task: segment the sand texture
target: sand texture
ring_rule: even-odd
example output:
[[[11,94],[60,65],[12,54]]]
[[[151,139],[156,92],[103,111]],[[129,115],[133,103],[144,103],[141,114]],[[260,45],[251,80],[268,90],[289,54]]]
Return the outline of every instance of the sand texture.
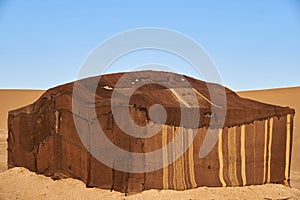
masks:
[[[203,187],[195,189],[183,191],[161,190],[163,191],[154,190],[150,190],[127,197],[122,193],[94,188],[86,188],[83,182],[73,179],[68,178],[63,180],[55,181],[47,177],[33,173],[24,168],[15,168],[1,173],[0,176],[1,181],[0,186],[0,199],[6,200],[7,199],[18,199],[22,200],[35,199],[91,199],[170,199],[221,199],[219,200],[228,199],[300,199],[300,191],[296,189],[286,187],[282,185],[270,185],[241,187],[223,188],[211,188]]]

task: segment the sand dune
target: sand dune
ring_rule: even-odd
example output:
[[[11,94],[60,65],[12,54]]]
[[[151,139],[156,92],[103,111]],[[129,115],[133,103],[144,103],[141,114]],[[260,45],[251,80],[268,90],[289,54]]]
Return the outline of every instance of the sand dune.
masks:
[[[6,130],[7,128],[7,119],[8,111],[11,110],[25,106],[32,103],[40,97],[40,95],[45,91],[41,90],[0,90],[0,130],[2,129]]]
[[[6,149],[7,143],[6,145],[7,131],[7,121],[8,111],[14,109],[22,107],[32,103],[33,102],[39,98],[39,96],[45,91],[39,90],[0,90],[0,172],[6,170],[7,168],[7,154]]]
[[[29,104],[36,100],[44,91],[24,90],[0,90],[0,183],[0,199],[58,199],[56,198],[65,199],[124,199],[124,194],[93,188],[86,188],[82,181],[71,179],[67,179],[55,181],[47,177],[30,172],[26,169],[22,168],[14,168],[6,171],[6,162],[7,158],[6,151],[7,145],[6,141],[7,135],[7,112],[12,109],[18,108]],[[300,191],[296,189],[286,187],[282,185],[276,185],[268,184],[270,185],[226,188],[209,188],[205,187],[184,191],[173,191],[169,190],[159,191],[155,190],[145,191],[139,194],[131,196],[127,199],[300,199]],[[288,106],[296,109],[296,113],[300,112],[300,87],[268,90],[239,92],[240,96],[283,106]],[[297,133],[297,127],[300,127],[300,115],[296,114],[295,119],[294,142],[292,160],[292,186],[300,189],[300,156],[296,153],[300,148],[300,137]]]

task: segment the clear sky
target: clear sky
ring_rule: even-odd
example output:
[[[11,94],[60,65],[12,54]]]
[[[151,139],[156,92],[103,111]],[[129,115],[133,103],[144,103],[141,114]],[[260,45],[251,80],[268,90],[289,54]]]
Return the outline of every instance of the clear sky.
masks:
[[[111,36],[130,29],[146,27],[158,27],[176,30],[192,38],[203,46],[215,63],[225,85],[235,90],[245,90],[281,87],[300,86],[300,1],[294,0],[264,0],[240,1],[236,0],[222,1],[193,1],[157,0],[145,1],[139,0],[73,1],[49,0],[51,1],[31,0],[26,1],[22,0],[0,0],[0,88],[41,89],[47,89],[56,85],[75,80],[81,65],[93,49],[100,43]],[[120,64],[115,66],[115,71],[123,71],[130,70],[132,66],[122,66]],[[129,56],[132,60],[147,56],[152,53],[147,52],[143,55]],[[177,65],[174,59],[171,63]],[[165,59],[172,59],[166,55]],[[183,68],[181,73],[185,73]]]

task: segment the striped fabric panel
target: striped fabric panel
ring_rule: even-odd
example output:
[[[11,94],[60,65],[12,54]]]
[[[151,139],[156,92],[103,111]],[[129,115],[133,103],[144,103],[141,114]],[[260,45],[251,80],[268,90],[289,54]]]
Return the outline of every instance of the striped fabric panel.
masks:
[[[168,172],[168,165],[167,167],[168,159],[168,153],[166,148],[164,148],[163,151],[163,164],[165,167],[163,169],[163,189],[168,189],[169,187],[168,181],[169,177]],[[168,133],[168,127],[167,125],[163,125],[162,128],[162,147],[166,147],[168,142],[167,140],[168,138],[167,139]]]
[[[182,154],[173,164],[173,172],[174,176],[173,177],[173,183],[176,189],[180,190],[184,190],[186,187],[184,179],[184,157]],[[178,128],[180,129],[176,132],[173,132],[173,138],[177,135],[175,134],[180,134],[180,142],[176,144],[177,143],[172,144],[174,145],[173,148],[176,151],[173,151],[173,158],[176,158],[182,150],[183,146],[183,138],[184,132],[183,134],[184,128]]]
[[[164,164],[162,182],[163,180],[163,188],[166,189],[171,189],[169,188],[180,190],[188,189],[198,187],[195,179],[194,158],[194,148],[193,141],[194,137],[197,132],[195,130],[186,128],[181,128],[177,129],[171,126],[163,125],[162,132],[162,146],[165,147],[171,141],[172,141],[177,134],[180,134],[180,142],[176,144],[174,143],[172,147],[172,151],[168,153],[167,148],[163,150],[163,162]],[[171,164],[169,166],[165,166],[169,159],[175,159],[181,151],[184,146],[184,143],[190,143],[190,145],[187,150],[187,151]],[[169,153],[172,152],[171,155]]]
[[[268,151],[267,153],[268,147],[267,149],[268,145],[268,120],[265,120],[264,138],[264,160],[263,167],[264,167],[263,171],[264,169],[263,174],[263,183],[266,183],[267,182],[266,177],[267,179],[266,171],[267,173],[267,157]]]
[[[233,127],[228,129],[228,159],[229,179],[231,183],[230,185],[233,186],[238,186],[239,184],[237,177],[237,172],[236,174],[237,167],[236,165],[237,157],[236,153],[237,155],[236,134],[236,127]]]
[[[241,139],[240,137],[241,141],[241,169],[242,173],[241,174],[242,176],[243,186],[245,186],[247,182],[246,177],[246,163],[245,146],[245,125],[242,125],[241,128]]]
[[[287,116],[286,133],[287,134],[286,139],[286,152],[285,169],[285,182],[288,183],[290,178],[289,176],[290,162],[290,152],[291,136],[291,116],[289,113]]]
[[[223,187],[227,186],[226,185],[226,183],[224,179],[223,168],[224,168],[223,153],[223,141],[222,136],[223,130],[221,129],[219,129],[219,134],[218,145],[218,149],[219,163],[220,167],[219,168],[219,174],[220,182],[221,182]]]
[[[165,146],[171,141],[172,141],[177,134],[181,133],[181,138],[178,144],[174,143],[171,155],[168,154],[167,149],[163,150],[163,160],[164,164],[167,163],[168,159],[174,159],[182,149],[185,143],[190,143],[190,145],[185,153],[171,164],[163,168],[163,189],[173,189],[182,190],[192,188],[196,188],[197,186],[195,174],[194,159],[199,159],[197,150],[194,149],[194,145],[192,141],[196,133],[192,129],[184,128],[175,128],[164,124],[162,132],[162,145]],[[238,127],[234,127],[228,128],[228,136],[224,142],[223,139],[223,129],[218,129],[218,141],[217,145],[218,149],[219,173],[219,179],[223,187],[229,185],[234,186],[243,185],[243,186],[247,185],[246,166],[246,150],[246,126],[248,125],[243,125],[239,127],[240,133],[237,129]],[[254,165],[254,168],[261,166],[261,169],[253,169],[258,171],[262,177],[261,178],[262,183],[270,183],[271,177],[272,138],[273,134],[274,123],[273,118],[270,118],[261,123],[260,129],[263,141],[259,144],[264,145],[261,148],[261,165],[257,163],[259,165]],[[285,178],[287,182],[289,180],[291,137],[291,123],[292,117],[288,114],[286,122],[286,147],[285,170]],[[225,166],[227,170],[224,175],[224,162],[226,158],[229,166]],[[236,162],[240,159],[240,165]],[[224,176],[228,177],[225,182]],[[226,142],[224,147],[222,144]]]
[[[196,188],[197,186],[195,179],[194,164],[194,149],[193,145],[194,146],[192,141],[194,137],[193,136],[198,132],[194,133],[193,131],[195,130],[189,129],[188,130],[188,142],[191,143],[188,149],[188,163],[189,173],[189,177],[190,183],[192,188]]]
[[[270,183],[271,175],[271,160],[272,154],[271,156],[272,148],[272,143],[273,127],[273,118],[270,118],[269,121],[269,138],[268,149],[267,164],[268,165],[267,172],[267,183]]]

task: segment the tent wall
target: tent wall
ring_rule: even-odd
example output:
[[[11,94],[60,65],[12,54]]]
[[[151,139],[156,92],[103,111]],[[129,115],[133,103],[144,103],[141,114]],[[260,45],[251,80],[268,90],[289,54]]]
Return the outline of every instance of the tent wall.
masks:
[[[192,144],[181,157],[168,166],[156,171],[145,173],[125,173],[106,166],[93,157],[83,145],[76,131],[72,113],[66,109],[62,109],[62,102],[47,101],[34,113],[19,112],[21,113],[9,115],[8,160],[9,167],[22,166],[38,173],[44,174],[53,178],[73,177],[84,181],[87,186],[111,189],[124,192],[137,192],[149,189],[170,189],[181,190],[193,188],[200,186],[238,186],[269,183],[289,183],[292,139],[293,113],[282,117],[271,117],[267,119],[254,121],[253,123],[219,129],[218,133],[219,140],[208,155],[200,160],[199,155],[199,150],[207,133],[207,127],[199,128]],[[178,132],[179,128],[175,126],[163,125],[162,131],[153,137],[145,139],[134,138],[124,133],[116,124],[112,123],[109,115],[100,115],[98,121],[104,129],[107,136],[112,142],[127,151],[144,152],[151,152],[168,144]],[[87,136],[93,133],[94,122],[83,119],[80,122],[82,127],[87,130]],[[174,155],[176,151],[172,153],[163,151],[161,157],[165,161]],[[191,129],[183,128],[184,135],[192,140]],[[132,116],[142,116],[139,110],[131,109]]]

